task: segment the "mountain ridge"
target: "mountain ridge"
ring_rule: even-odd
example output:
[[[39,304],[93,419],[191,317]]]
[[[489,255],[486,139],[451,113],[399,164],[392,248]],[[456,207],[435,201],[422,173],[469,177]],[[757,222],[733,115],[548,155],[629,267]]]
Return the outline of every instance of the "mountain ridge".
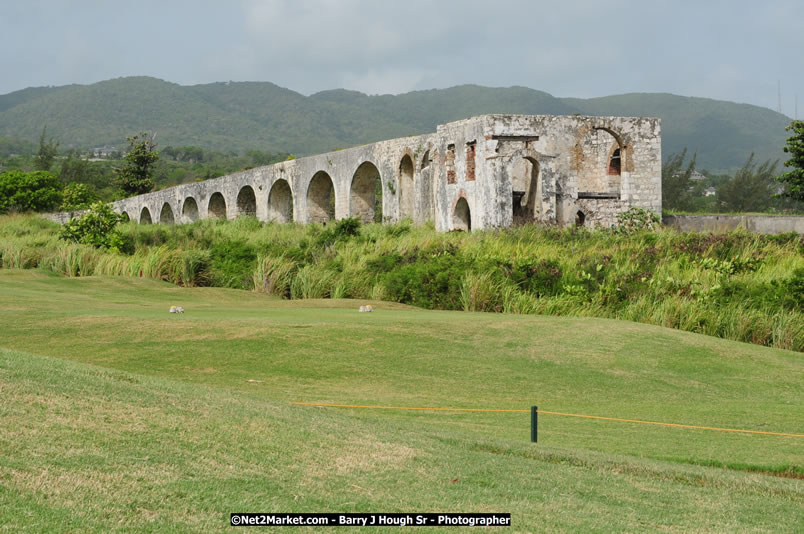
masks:
[[[329,89],[306,96],[270,82],[218,82],[185,86],[147,76],[115,78],[87,85],[28,88],[0,96],[0,136],[37,141],[43,127],[66,148],[86,148],[107,144],[125,146],[125,138],[140,131],[157,131],[161,146],[195,145],[222,151],[242,151],[251,149],[307,155],[386,139],[435,131],[436,125],[487,113],[570,114],[661,117],[664,157],[686,148],[697,155],[698,167],[718,171],[739,169],[753,151],[756,160],[781,159],[789,117],[762,107],[707,98],[682,96],[669,93],[630,93],[585,99],[556,97],[544,91],[518,86],[493,88],[470,84],[391,95],[369,95],[353,90]]]

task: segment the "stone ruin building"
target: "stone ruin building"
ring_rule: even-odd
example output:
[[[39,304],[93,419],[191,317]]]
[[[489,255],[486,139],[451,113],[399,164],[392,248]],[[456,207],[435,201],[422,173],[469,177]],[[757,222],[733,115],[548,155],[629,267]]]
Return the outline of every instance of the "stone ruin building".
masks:
[[[210,180],[170,188],[114,202],[115,210],[140,223],[180,224],[208,218],[233,219],[247,214],[263,221],[310,223],[357,216],[364,222],[394,222],[409,218],[418,225],[432,219],[438,231],[497,228],[532,222],[565,226],[609,227],[616,222],[616,215],[634,206],[661,214],[661,143],[659,118],[568,116],[486,115],[440,125],[435,133],[394,139],[256,168]]]

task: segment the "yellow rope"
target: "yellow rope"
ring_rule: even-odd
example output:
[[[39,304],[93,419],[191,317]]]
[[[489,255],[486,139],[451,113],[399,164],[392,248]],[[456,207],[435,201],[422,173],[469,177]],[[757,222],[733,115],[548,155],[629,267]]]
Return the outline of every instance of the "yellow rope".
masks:
[[[683,424],[669,423],[587,415],[541,410],[536,413],[573,417],[612,421],[684,428],[756,434],[804,438],[804,435],[800,434],[724,428]],[[488,412],[528,413],[532,410],[518,409],[492,409],[470,408],[438,408],[416,407],[381,406],[319,403],[295,402],[295,405],[326,407],[402,410],[429,411]]]

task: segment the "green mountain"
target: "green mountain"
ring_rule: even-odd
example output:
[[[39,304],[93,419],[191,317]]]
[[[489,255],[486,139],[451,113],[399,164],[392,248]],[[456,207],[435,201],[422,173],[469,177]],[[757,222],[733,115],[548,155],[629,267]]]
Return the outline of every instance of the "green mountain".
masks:
[[[789,118],[765,108],[722,101],[665,94],[631,94],[589,99],[560,98],[525,87],[493,88],[470,85],[392,95],[370,95],[341,89],[320,92],[308,97],[268,82],[236,82],[183,86],[148,77],[117,78],[93,84],[23,89],[0,97],[0,136],[37,141],[43,127],[65,147],[84,148],[108,144],[125,146],[125,137],[144,130],[157,132],[160,146],[195,145],[223,151],[242,151],[253,148],[275,152],[284,151],[304,155],[390,138],[434,131],[438,124],[486,113],[569,114],[657,116],[663,119],[664,154],[669,155],[685,147],[698,154],[698,167],[724,171],[742,166],[752,151],[758,160],[783,158],[782,148]]]

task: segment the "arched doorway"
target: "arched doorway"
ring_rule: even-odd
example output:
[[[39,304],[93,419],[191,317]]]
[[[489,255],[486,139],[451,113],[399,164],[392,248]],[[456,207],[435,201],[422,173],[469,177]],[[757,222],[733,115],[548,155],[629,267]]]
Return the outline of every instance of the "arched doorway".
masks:
[[[159,220],[160,224],[170,224],[170,225],[174,224],[175,220],[174,214],[172,209],[168,202],[165,202],[160,212],[160,218]]]
[[[466,198],[460,197],[456,203],[452,218],[452,222],[453,230],[464,231],[471,232],[471,215],[469,206]]]
[[[334,219],[335,215],[335,194],[333,182],[329,174],[324,171],[319,171],[313,176],[308,187],[307,198],[308,222],[327,222]]]
[[[537,159],[530,157],[524,157],[515,166],[512,179],[513,201],[513,223],[517,225],[530,223],[537,219],[541,211],[541,202],[542,190],[540,176],[541,169]]]
[[[269,194],[268,205],[268,216],[269,220],[281,223],[293,222],[293,201],[292,192],[288,182],[283,179],[278,179],[273,185]]]
[[[142,224],[152,224],[152,218],[150,212],[147,207],[143,207],[140,214],[139,223]]]
[[[186,223],[193,222],[197,220],[199,216],[198,205],[193,197],[187,197],[183,203],[182,212],[182,221]]]
[[[210,198],[208,206],[208,218],[213,219],[226,219],[226,203],[224,197],[220,192],[215,192]]]
[[[421,161],[420,170],[420,187],[421,203],[420,201],[422,220],[435,220],[435,205],[433,195],[433,170],[431,166],[431,153],[429,149],[425,151]]]
[[[246,185],[240,189],[236,201],[237,213],[236,217],[245,216],[256,216],[256,198],[254,190],[251,186]]]
[[[363,223],[382,222],[383,217],[382,204],[382,183],[379,171],[372,162],[366,161],[358,167],[353,176],[350,193],[350,217],[359,217]]]
[[[414,192],[414,165],[410,156],[406,154],[401,160],[399,167],[400,201],[400,218],[408,217],[413,218],[415,206]]]

